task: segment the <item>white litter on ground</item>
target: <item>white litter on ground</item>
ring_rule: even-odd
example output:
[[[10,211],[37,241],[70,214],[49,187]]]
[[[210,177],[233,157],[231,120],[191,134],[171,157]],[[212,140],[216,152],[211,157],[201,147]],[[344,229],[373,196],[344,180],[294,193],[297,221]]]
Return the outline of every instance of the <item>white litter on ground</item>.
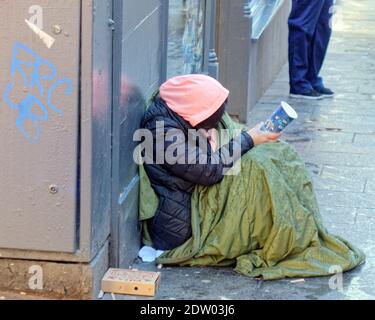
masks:
[[[139,252],[138,256],[142,259],[143,262],[154,262],[158,257],[164,253],[164,251],[160,250],[156,250],[153,248],[148,246],[144,246]]]
[[[104,296],[104,292],[101,290],[98,295],[98,299],[102,299]]]
[[[295,279],[297,280],[292,280],[289,282],[294,283],[298,283],[305,282],[305,279]]]

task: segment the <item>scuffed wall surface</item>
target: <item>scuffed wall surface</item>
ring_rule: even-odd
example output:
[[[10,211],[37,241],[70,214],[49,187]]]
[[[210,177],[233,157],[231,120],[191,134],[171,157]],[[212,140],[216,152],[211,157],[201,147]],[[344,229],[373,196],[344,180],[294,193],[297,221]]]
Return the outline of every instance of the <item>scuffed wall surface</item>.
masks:
[[[92,114],[91,118],[92,124],[91,133],[91,137],[87,137],[91,142],[92,147],[90,163],[82,162],[81,166],[89,165],[91,168],[91,190],[90,194],[91,208],[91,253],[93,258],[103,245],[110,233],[111,209],[111,147],[112,121],[111,117],[112,99],[112,31],[109,22],[112,17],[112,0],[95,0],[93,3],[93,26],[92,35],[93,39],[92,58]],[[88,188],[88,186],[81,185],[82,188]],[[84,202],[87,199],[81,198]],[[81,106],[84,108],[88,106]]]
[[[118,197],[118,263],[121,267],[128,267],[137,255],[140,244],[140,226],[138,220],[138,195],[139,185],[138,168],[133,159],[133,151],[137,144],[133,140],[133,133],[139,128],[146,102],[154,91],[158,88],[162,78],[161,72],[162,68],[162,49],[163,23],[162,19],[163,11],[162,0],[141,1],[130,0],[123,2],[121,72],[121,83],[119,87],[120,93],[119,101],[118,120],[119,134],[118,174],[119,178]]]

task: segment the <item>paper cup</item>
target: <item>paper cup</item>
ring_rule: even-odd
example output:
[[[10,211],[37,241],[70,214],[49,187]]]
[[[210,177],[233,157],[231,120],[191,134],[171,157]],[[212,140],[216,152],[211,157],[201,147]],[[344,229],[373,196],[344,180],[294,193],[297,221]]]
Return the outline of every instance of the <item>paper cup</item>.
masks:
[[[294,120],[298,118],[298,114],[297,113],[289,104],[285,102],[281,102],[280,106],[276,109],[274,113],[270,116],[262,127],[261,130],[267,132],[271,132],[278,133],[282,131]]]

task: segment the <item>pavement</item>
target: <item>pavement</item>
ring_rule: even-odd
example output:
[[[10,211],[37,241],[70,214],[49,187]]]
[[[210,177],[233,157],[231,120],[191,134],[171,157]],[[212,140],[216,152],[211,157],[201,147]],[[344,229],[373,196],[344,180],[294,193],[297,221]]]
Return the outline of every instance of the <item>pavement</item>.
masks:
[[[282,100],[289,102],[299,112],[299,119],[287,131],[283,139],[291,143],[299,152],[304,160],[315,182],[315,188],[324,222],[330,232],[342,236],[365,251],[367,258],[366,263],[355,270],[342,274],[342,287],[333,285],[337,279],[327,277],[299,279],[288,279],[276,281],[260,281],[236,274],[231,268],[193,268],[167,267],[160,270],[162,274],[160,288],[155,299],[217,299],[221,300],[240,299],[375,299],[375,130],[375,6],[372,0],[342,0],[337,9],[337,14],[334,20],[334,33],[327,58],[322,72],[327,86],[337,92],[335,98],[312,102],[288,98],[288,66],[286,65],[272,85],[249,115],[249,125],[254,125],[268,116]],[[134,267],[145,270],[157,270],[153,264],[138,264]],[[115,299],[139,299],[139,298],[115,295]],[[113,299],[111,295],[106,295],[103,299]]]

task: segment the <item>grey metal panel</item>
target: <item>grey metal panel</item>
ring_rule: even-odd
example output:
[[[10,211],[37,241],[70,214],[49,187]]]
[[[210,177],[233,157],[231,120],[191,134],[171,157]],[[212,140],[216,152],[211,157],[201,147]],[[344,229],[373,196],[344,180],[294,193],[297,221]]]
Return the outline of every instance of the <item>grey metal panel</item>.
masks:
[[[139,186],[139,179],[136,175],[121,198],[121,204],[120,209],[123,214],[120,215],[119,226],[120,230],[119,255],[119,265],[123,268],[127,268],[131,267],[139,251],[141,240],[141,227],[138,220],[139,200],[138,194]]]
[[[141,119],[143,115],[146,101],[164,77],[162,64],[163,32],[165,28],[162,1],[127,1],[115,0],[115,10],[114,17],[115,21],[113,75],[114,82],[113,119],[113,164],[112,173],[113,179],[112,188],[113,192],[112,209],[111,252],[111,266],[128,267],[136,257],[140,244],[140,225],[138,219],[139,183],[138,168],[133,159],[133,152],[136,144],[133,140],[133,134],[140,126]]]
[[[94,40],[93,55],[93,132],[92,138],[94,142],[93,155],[93,179],[92,200],[93,204],[92,219],[92,254],[95,255],[104,244],[110,233],[111,188],[111,134],[112,130],[111,126],[112,90],[112,29],[109,22],[112,17],[112,0],[96,0],[94,6],[94,19],[93,36]]]
[[[112,83],[112,29],[109,22],[112,17],[112,0],[95,0],[93,14],[93,28],[92,32],[93,40],[93,61],[92,122],[92,155],[91,164],[92,168],[91,193],[91,248],[92,256],[95,256],[105,242],[109,235],[110,231],[111,189],[111,133]]]
[[[80,168],[79,172],[80,186],[80,201],[79,206],[80,210],[79,233],[79,249],[88,262],[91,260],[91,221],[92,203],[91,199],[92,185],[92,157],[93,143],[92,139],[93,123],[91,120],[93,111],[92,105],[93,101],[93,57],[92,53],[93,47],[93,37],[92,33],[93,27],[93,0],[82,0],[82,15],[81,32],[82,36],[81,47],[81,91],[80,102],[81,106],[80,115],[80,131],[81,135],[80,144]]]
[[[139,128],[145,105],[145,101],[141,92],[137,87],[133,86],[126,82],[122,82],[122,99],[120,105],[120,128],[119,145],[120,149],[119,168],[119,192],[118,203],[120,212],[119,227],[119,249],[118,256],[119,266],[127,268],[131,264],[133,259],[137,256],[140,244],[140,234],[141,230],[139,220],[138,222],[139,185],[138,166],[134,163],[133,152],[136,147],[137,143],[133,141],[134,132]]]
[[[157,88],[160,81],[160,69],[162,42],[163,21],[161,21],[162,13],[162,7],[161,0],[140,1],[132,0],[124,2],[123,31],[123,60],[122,71],[124,76],[132,83],[140,88],[145,96],[147,97],[151,94],[153,90]]]
[[[0,116],[0,148],[1,152],[0,191],[1,214],[0,223],[0,247],[10,249],[23,249],[45,251],[74,252],[76,248],[76,215],[77,181],[78,99],[80,20],[80,2],[73,0],[58,0],[54,1],[42,0],[5,0],[1,1],[0,38],[1,53],[0,60],[0,91],[1,95]],[[55,38],[55,43],[49,49],[25,21],[30,18],[29,8],[36,5],[43,9],[43,26],[40,19],[32,20],[46,33]],[[12,73],[11,62],[15,68]]]
[[[122,34],[123,0],[113,0],[113,18],[115,25],[113,36],[113,67],[115,64],[117,68],[113,68],[112,73],[113,90],[112,101],[112,182],[111,191],[112,189],[111,210],[111,224],[110,247],[110,252],[109,261],[111,266],[118,267],[119,265],[119,224],[120,208],[118,202],[118,198],[120,193],[119,184],[120,179],[119,176],[120,133],[120,119],[119,115],[120,111],[121,87],[121,82],[122,74],[121,70],[122,58]]]
[[[145,1],[133,0],[127,0],[123,2],[123,35],[123,39],[125,39],[131,34],[138,31],[136,30],[140,27],[143,27],[145,22],[155,15],[158,16],[158,11],[161,5],[161,0],[149,0]]]

